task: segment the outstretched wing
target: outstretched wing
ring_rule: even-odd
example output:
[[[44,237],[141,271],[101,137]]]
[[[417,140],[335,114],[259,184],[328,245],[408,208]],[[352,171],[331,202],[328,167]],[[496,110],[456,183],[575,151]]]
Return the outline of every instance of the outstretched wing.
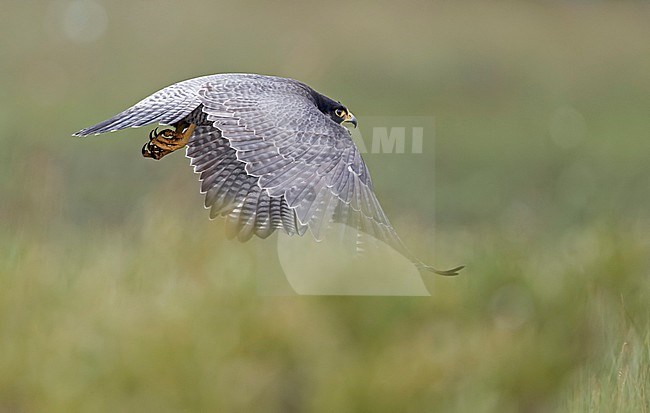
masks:
[[[243,83],[236,79],[209,82],[198,92],[203,110],[236,152],[237,159],[245,164],[245,171],[258,179],[258,185],[272,197],[284,197],[289,207],[294,210],[300,223],[308,226],[317,239],[330,222],[339,222],[360,230],[388,244],[411,260],[418,268],[432,271],[445,275],[455,275],[460,268],[444,271],[438,271],[417,260],[402,243],[382,209],[373,191],[369,173],[346,128],[338,124],[318,110],[314,97],[309,88],[299,82],[283,79],[258,81],[250,79]]]
[[[308,226],[299,223],[294,210],[288,206],[284,197],[272,197],[257,185],[257,178],[247,174],[244,168],[245,164],[237,159],[235,150],[230,148],[228,140],[223,138],[219,129],[206,122],[199,122],[187,147],[187,154],[195,171],[200,174],[201,192],[206,195],[205,206],[210,209],[210,217],[224,216],[226,220],[226,234],[231,238],[236,237],[242,241],[247,241],[253,234],[266,239],[275,229],[282,229],[290,235],[296,234],[303,235]],[[263,76],[244,74],[221,74],[197,78],[177,83],[160,90],[111,118],[77,132],[73,136],[85,136],[115,131],[131,127],[138,127],[153,123],[173,124],[188,117],[201,118],[201,102],[197,91],[209,80],[218,81],[223,78],[236,78],[243,82],[250,78],[264,78]]]
[[[154,123],[160,123],[164,125],[170,125],[184,118],[200,105],[197,92],[209,76],[187,80],[174,84],[156,92],[120,113],[108,119],[90,127],[81,130],[72,135],[81,137],[90,135],[116,131],[131,127],[138,127]]]
[[[231,148],[227,139],[223,138],[219,129],[210,125],[197,127],[187,147],[186,156],[191,159],[191,163],[201,182],[201,191],[205,196],[205,207],[210,209],[210,217],[224,216],[226,220],[226,233],[229,238],[237,237],[241,242],[251,238],[253,234],[266,239],[275,229],[282,229],[289,235],[298,234],[302,236],[308,227],[297,222],[295,211],[288,206],[284,197],[272,197],[257,184],[258,179],[246,173],[245,164],[237,159],[235,150]]]

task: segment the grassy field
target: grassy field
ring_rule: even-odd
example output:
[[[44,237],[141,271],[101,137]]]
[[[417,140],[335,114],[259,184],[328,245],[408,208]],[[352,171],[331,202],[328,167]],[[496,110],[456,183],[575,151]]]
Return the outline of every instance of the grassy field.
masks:
[[[172,2],[76,0],[8,2],[1,6],[5,18],[0,28],[0,399],[0,412],[216,411],[221,412],[650,412],[650,168],[647,139],[650,131],[650,10],[644,3],[598,2],[509,3],[357,2],[297,6],[291,2],[219,4],[211,1]],[[406,243],[424,260],[443,268],[467,264],[459,278],[425,277],[431,297],[363,297],[275,295],[259,286],[268,277],[282,278],[274,239],[243,244],[225,240],[223,222],[208,220],[193,172],[180,152],[157,163],[140,157],[148,129],[130,130],[111,135],[78,139],[68,135],[119,111],[162,86],[198,75],[231,71],[266,73],[296,78],[345,103],[358,117],[433,116],[436,137],[427,136],[422,154],[366,154],[377,195]]]

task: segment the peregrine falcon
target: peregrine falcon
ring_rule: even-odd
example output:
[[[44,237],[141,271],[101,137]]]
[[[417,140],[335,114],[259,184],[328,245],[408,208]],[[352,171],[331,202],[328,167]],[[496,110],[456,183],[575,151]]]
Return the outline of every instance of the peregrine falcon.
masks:
[[[396,233],[382,209],[375,195],[368,170],[343,123],[348,122],[356,127],[357,120],[344,105],[317,92],[303,83],[292,79],[252,74],[216,74],[183,81],[160,90],[113,117],[73,134],[81,137],[157,123],[173,128],[152,131],[142,150],[142,156],[158,160],[183,147],[201,181],[201,190],[211,217],[225,216],[228,232],[243,242],[255,235],[264,239],[279,228],[290,235],[302,235],[309,229],[317,239],[330,223],[341,223],[384,242],[406,257],[420,270],[430,271],[443,275],[456,275],[463,265],[443,272],[423,263],[411,254]]]

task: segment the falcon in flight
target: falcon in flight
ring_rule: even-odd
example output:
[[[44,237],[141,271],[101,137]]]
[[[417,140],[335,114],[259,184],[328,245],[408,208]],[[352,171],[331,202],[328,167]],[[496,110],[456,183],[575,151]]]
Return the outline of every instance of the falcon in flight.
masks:
[[[162,89],[111,118],[77,132],[74,136],[83,137],[156,123],[171,126],[171,129],[153,130],[142,150],[142,156],[158,160],[184,146],[196,173],[200,174],[201,190],[211,217],[225,216],[228,232],[243,242],[255,235],[264,239],[279,228],[290,235],[302,235],[309,229],[316,238],[332,223],[340,223],[385,242],[410,260],[418,269],[431,271],[443,275],[456,275],[463,266],[444,271],[437,270],[421,262],[408,251],[394,230],[374,194],[369,172],[343,123],[348,122],[356,127],[357,120],[344,105],[321,94],[301,82],[291,79],[251,74],[217,74],[186,80]]]

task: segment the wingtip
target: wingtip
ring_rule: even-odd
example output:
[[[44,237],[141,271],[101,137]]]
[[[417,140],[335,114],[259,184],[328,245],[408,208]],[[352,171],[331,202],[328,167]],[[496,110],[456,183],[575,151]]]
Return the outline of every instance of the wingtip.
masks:
[[[117,131],[115,129],[107,130],[96,130],[93,128],[86,128],[88,129],[83,129],[79,131],[72,134],[71,136],[78,137],[98,136],[99,135],[105,133],[109,133]]]
[[[89,136],[94,133],[93,128],[94,127],[89,127],[80,130],[72,134],[72,136],[77,137],[85,137]]]
[[[424,264],[419,266],[420,269],[435,273],[444,276],[454,276],[458,275],[461,270],[465,268],[465,264],[448,270],[438,270],[430,266]]]
[[[456,267],[449,270],[440,271],[438,270],[434,270],[437,274],[445,276],[454,276],[458,275],[461,270],[465,268],[465,267],[466,266],[463,265]]]

